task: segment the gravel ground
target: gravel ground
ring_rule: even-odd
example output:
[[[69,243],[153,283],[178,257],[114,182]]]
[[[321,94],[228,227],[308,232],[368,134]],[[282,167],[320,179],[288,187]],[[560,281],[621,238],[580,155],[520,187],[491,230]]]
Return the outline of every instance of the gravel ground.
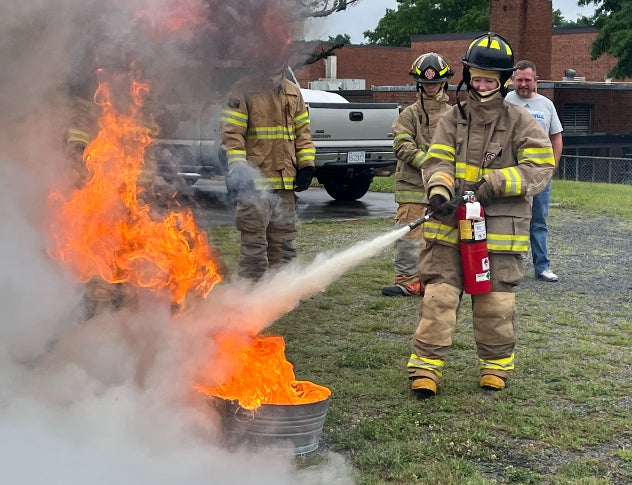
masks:
[[[549,257],[552,269],[559,277],[559,282],[547,283],[536,280],[529,255],[526,264],[525,276],[521,288],[537,289],[549,286],[561,295],[566,292],[586,294],[585,304],[591,309],[600,308],[612,312],[618,308],[628,310],[627,316],[632,316],[630,309],[632,302],[632,221],[599,214],[586,214],[576,211],[552,207],[549,214]]]
[[[549,214],[549,256],[553,270],[559,277],[559,282],[550,283],[536,280],[529,255],[525,265],[525,277],[518,291],[517,301],[520,315],[518,330],[528,332],[530,320],[544,309],[549,308],[548,316],[553,330],[542,349],[522,349],[527,353],[547,355],[551,344],[572,353],[580,349],[594,349],[595,353],[582,356],[590,379],[602,372],[604,389],[613,384],[618,395],[596,395],[593,404],[618,416],[632,416],[632,360],[629,346],[632,318],[632,221],[601,214],[590,214],[554,207]],[[632,427],[612,441],[572,451],[546,450],[539,465],[529,464],[545,476],[550,472],[582,459],[596,459],[608,465],[609,471],[602,474],[603,483],[620,485],[632,483],[632,465],[616,456],[616,450],[632,448]],[[508,460],[516,466],[524,465],[524,455],[518,451]],[[568,406],[579,409],[587,403],[561,401],[555,405]],[[555,377],[556,369],[546,369],[544,380]],[[554,393],[550,393],[551,402],[558,401]],[[564,325],[556,325],[560,321],[569,322]],[[534,305],[538,309],[531,310],[528,305]],[[578,359],[576,353],[568,359]]]

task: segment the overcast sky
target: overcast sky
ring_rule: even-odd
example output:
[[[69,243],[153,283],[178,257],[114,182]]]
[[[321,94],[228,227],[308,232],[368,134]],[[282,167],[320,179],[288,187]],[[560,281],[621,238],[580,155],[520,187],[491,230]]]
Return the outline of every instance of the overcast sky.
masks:
[[[385,13],[387,8],[397,10],[397,0],[362,0],[356,7],[350,7],[347,11],[336,13],[324,19],[312,21],[310,30],[306,35],[307,40],[318,39],[326,39],[330,36],[334,37],[339,34],[350,34],[352,43],[357,44],[365,42],[363,32],[367,30],[374,30]],[[580,15],[589,15],[595,8],[578,7],[576,0],[553,0],[553,9],[560,9],[564,18],[568,20],[574,20]]]

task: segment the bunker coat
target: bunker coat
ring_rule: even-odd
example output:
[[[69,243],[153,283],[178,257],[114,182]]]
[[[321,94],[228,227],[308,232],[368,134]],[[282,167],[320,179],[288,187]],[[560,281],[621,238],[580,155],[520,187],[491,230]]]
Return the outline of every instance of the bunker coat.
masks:
[[[522,280],[524,269],[520,254],[528,251],[531,196],[544,188],[553,174],[555,163],[550,141],[527,111],[505,102],[499,93],[483,102],[471,92],[468,101],[462,103],[463,114],[456,105],[441,118],[423,162],[422,173],[429,197],[439,194],[450,200],[473,188],[477,181],[485,179],[492,189],[494,197],[485,207],[487,227],[487,239],[492,286],[491,292],[471,296],[473,325],[481,375],[492,374],[504,379],[514,370],[514,360],[516,315],[514,287]],[[463,278],[460,258],[455,211],[447,216],[432,218],[423,224],[425,244],[420,257],[420,277],[426,287],[422,314],[413,339],[413,351],[406,366],[411,377],[428,377],[438,382],[441,378],[446,355],[451,346],[463,289]]]
[[[293,190],[297,169],[309,166],[314,166],[315,148],[311,138],[309,114],[298,86],[284,77],[276,85],[271,78],[251,76],[238,81],[231,89],[221,115],[220,129],[222,145],[226,152],[228,165],[238,162],[246,162],[259,169],[260,175],[255,181],[255,187],[260,190]]]
[[[398,161],[395,176],[395,201],[400,204],[408,203],[426,204],[427,200],[421,176],[421,168],[424,157],[432,139],[432,135],[442,114],[449,110],[448,97],[443,88],[435,97],[429,97],[420,92],[423,97],[423,109],[421,99],[404,109],[394,121],[392,126],[394,135],[393,149]]]

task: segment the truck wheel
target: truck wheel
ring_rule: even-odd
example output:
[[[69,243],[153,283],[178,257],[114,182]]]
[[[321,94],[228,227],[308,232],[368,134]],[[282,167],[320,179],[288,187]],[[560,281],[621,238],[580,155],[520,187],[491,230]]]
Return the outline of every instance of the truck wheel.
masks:
[[[373,178],[358,177],[358,178],[338,180],[330,180],[323,183],[325,189],[330,196],[336,200],[341,201],[353,201],[359,199],[365,195],[371,184]]]

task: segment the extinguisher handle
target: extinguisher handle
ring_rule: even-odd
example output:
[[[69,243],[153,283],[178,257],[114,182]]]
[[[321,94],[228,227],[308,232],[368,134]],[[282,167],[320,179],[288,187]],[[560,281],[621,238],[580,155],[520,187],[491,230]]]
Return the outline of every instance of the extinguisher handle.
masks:
[[[447,200],[440,205],[437,209],[429,214],[430,216],[437,215],[447,215],[453,212],[454,209],[466,200],[464,196],[456,196],[450,200]]]
[[[444,202],[434,211],[429,212],[422,217],[408,224],[408,227],[412,230],[418,227],[424,223],[436,214],[441,214],[444,209],[456,207],[459,203],[464,201],[464,196],[457,196],[450,200],[447,200]]]

